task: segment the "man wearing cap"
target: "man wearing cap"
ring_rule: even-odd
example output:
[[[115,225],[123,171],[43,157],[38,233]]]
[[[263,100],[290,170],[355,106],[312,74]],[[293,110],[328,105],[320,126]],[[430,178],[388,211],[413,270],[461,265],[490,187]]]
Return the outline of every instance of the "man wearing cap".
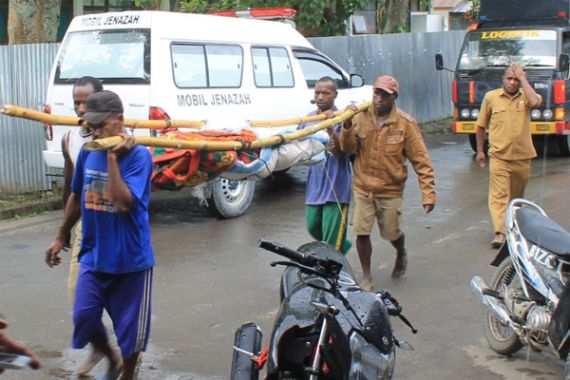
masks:
[[[407,270],[407,255],[402,223],[402,210],[403,195],[407,174],[406,160],[410,161],[417,175],[422,196],[422,205],[426,213],[430,213],[434,208],[436,199],[434,173],[431,160],[417,124],[413,118],[395,106],[399,91],[399,84],[395,78],[386,75],[377,77],[374,84],[372,104],[367,110],[344,122],[340,137],[341,149],[348,154],[355,154],[353,185],[355,207],[353,218],[353,230],[356,236],[356,246],[363,272],[362,289],[372,290],[371,259],[372,248],[370,234],[375,218],[378,224],[382,238],[389,240],[396,250],[396,258],[392,273],[393,278],[400,278]],[[357,107],[353,105],[348,108],[356,112]]]
[[[495,234],[491,244],[492,248],[499,248],[505,240],[504,220],[507,207],[510,200],[524,196],[524,191],[531,171],[531,160],[537,155],[533,145],[530,124],[530,109],[539,107],[542,102],[542,97],[536,93],[526,78],[525,73],[521,66],[515,63],[506,69],[503,76],[503,86],[499,88],[486,93],[481,106],[477,124],[477,151],[476,160],[481,168],[485,168],[485,153],[483,148],[487,129],[489,136],[489,182],[488,203]]]
[[[152,170],[152,161],[148,149],[135,144],[134,138],[126,134],[123,124],[123,107],[120,98],[112,91],[101,91],[90,95],[87,99],[85,113],[82,118],[90,124],[94,139],[121,135],[123,142],[107,151],[88,151],[82,148],[78,158],[72,184],[72,192],[66,204],[63,223],[55,238],[46,251],[46,262],[50,267],[59,264],[61,260],[58,255],[72,226],[81,217],[83,225],[81,249],[79,255],[80,268],[74,306],[74,328],[72,344],[74,348],[82,348],[89,342],[110,360],[107,378],[116,378],[122,370],[122,379],[129,380],[134,378],[139,353],[145,350],[149,335],[152,279],[154,262],[154,255],[151,245],[148,209],[150,198],[150,177]],[[122,358],[110,346],[101,317],[104,308],[112,320]]]

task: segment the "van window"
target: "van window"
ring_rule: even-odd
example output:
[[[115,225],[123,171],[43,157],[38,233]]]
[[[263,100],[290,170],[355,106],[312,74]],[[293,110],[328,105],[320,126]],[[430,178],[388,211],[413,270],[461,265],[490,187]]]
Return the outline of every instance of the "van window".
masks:
[[[171,50],[174,80],[178,88],[237,88],[241,87],[243,62],[243,51],[241,47],[237,45],[226,45],[182,44],[171,44]]]
[[[330,77],[336,81],[337,88],[348,88],[349,84],[347,80],[343,75],[341,69],[328,59],[322,55],[307,51],[294,51],[294,55],[298,59],[308,86],[310,88],[314,88],[318,80],[324,76]]]
[[[122,29],[120,30],[95,30],[69,33],[63,45],[56,70],[55,83],[73,83],[82,76],[92,76],[100,79],[106,84],[128,83],[133,84],[148,84],[150,80],[150,30],[134,30]]]
[[[252,53],[253,69],[254,73],[255,83],[257,87],[293,87],[294,83],[291,65],[288,53],[285,48],[267,47],[252,47]]]

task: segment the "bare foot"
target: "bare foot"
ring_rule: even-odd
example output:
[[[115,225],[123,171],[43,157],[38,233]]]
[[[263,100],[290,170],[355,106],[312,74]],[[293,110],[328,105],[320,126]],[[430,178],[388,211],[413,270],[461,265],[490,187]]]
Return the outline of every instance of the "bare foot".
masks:
[[[365,291],[372,291],[373,289],[372,279],[368,277],[364,277],[362,281],[360,283],[360,288]]]
[[[110,362],[108,371],[107,372],[103,378],[105,380],[117,380],[123,371],[123,362],[122,358],[115,355],[114,358],[110,358]]]
[[[77,376],[84,376],[92,370],[103,358],[105,356],[103,352],[93,347],[89,355],[76,371]]]
[[[392,272],[391,277],[395,279],[401,278],[405,273],[407,269],[407,254],[405,250],[403,251],[397,254],[397,255],[394,267]]]

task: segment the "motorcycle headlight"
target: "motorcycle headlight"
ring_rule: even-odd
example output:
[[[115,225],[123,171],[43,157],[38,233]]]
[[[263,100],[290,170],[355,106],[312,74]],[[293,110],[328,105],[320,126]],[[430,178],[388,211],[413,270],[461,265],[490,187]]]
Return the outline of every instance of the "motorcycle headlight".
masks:
[[[383,354],[373,345],[367,342],[365,338],[360,333],[353,331],[349,339],[350,348],[352,353],[352,360],[349,375],[349,379],[370,380],[386,380],[391,379],[394,369],[395,357],[393,351],[388,354]]]
[[[537,119],[541,117],[541,111],[537,109],[533,109],[530,114],[531,118],[533,119]]]
[[[465,108],[463,109],[461,109],[460,114],[461,118],[465,118],[463,119],[469,118],[470,114],[470,110]]]

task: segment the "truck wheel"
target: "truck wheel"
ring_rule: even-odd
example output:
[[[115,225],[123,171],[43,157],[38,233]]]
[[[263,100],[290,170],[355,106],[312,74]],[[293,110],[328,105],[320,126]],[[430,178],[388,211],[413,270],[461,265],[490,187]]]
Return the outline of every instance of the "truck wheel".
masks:
[[[231,180],[224,178],[218,178],[210,183],[211,188],[209,192],[211,194],[207,199],[207,209],[214,216],[225,219],[236,217],[244,214],[249,207],[252,201],[255,189],[255,180]]]
[[[570,155],[570,135],[560,135],[556,137],[558,141],[559,151],[562,156],[569,157]]]
[[[472,149],[476,154],[477,151],[477,147],[476,134],[469,134],[468,136],[470,145]],[[486,138],[484,144],[483,150],[484,149],[485,154],[487,154],[488,148],[488,141]]]

